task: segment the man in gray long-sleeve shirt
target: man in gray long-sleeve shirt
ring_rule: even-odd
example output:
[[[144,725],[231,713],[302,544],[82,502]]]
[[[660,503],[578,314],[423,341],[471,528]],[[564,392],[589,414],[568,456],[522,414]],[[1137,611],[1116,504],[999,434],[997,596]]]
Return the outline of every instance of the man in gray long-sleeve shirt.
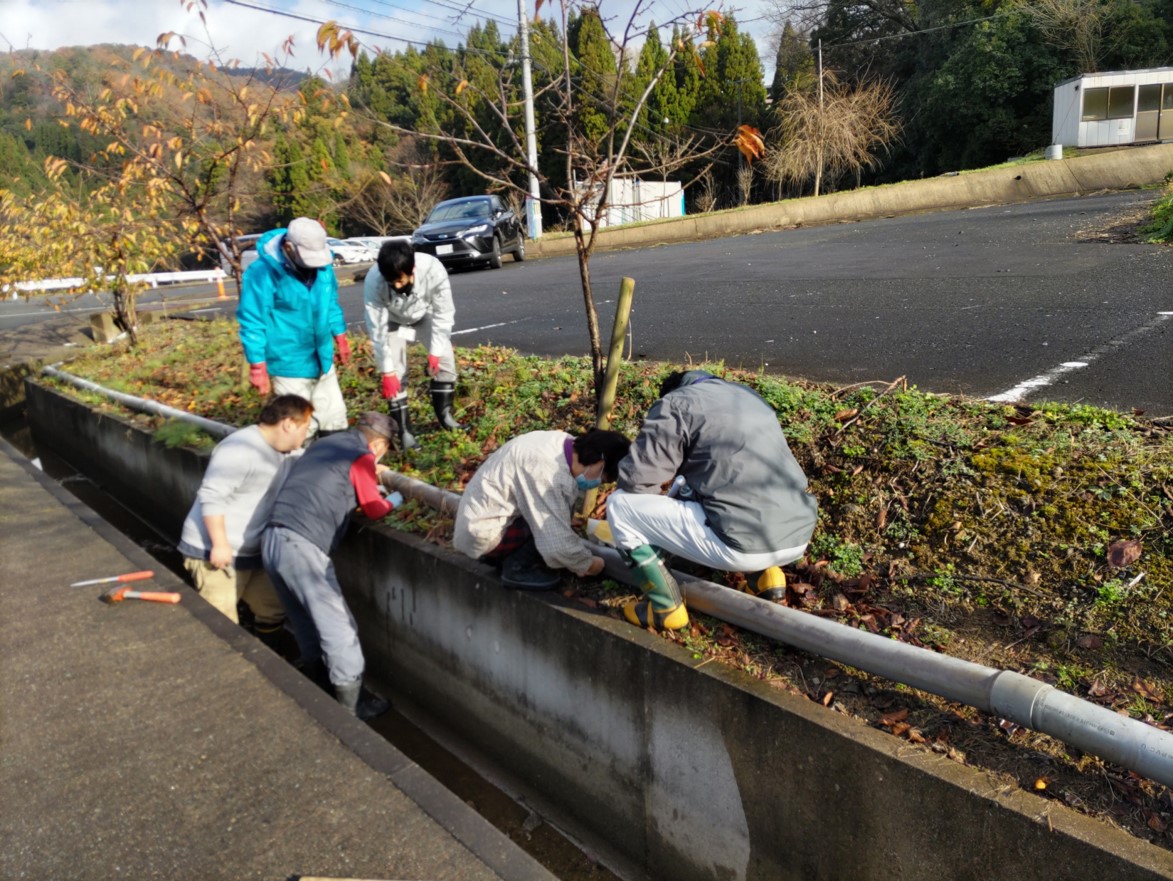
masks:
[[[184,523],[178,548],[198,592],[222,613],[238,624],[237,603],[243,599],[254,614],[256,635],[273,647],[286,617],[273,587],[262,568],[260,537],[268,519],[277,477],[291,452],[301,448],[310,425],[313,408],[309,401],[297,395],[281,395],[270,401],[260,413],[259,424],[238,430],[219,443],[212,454],[194,504]]]
[[[627,457],[620,464],[617,490],[608,499],[607,520],[617,546],[645,579],[645,596],[624,608],[629,622],[673,631],[689,623],[679,589],[656,548],[715,569],[750,573],[746,591],[764,599],[782,599],[786,581],[779,567],[803,556],[817,520],[817,502],[806,491],[807,479],[790,451],[774,410],[750,388],[723,380],[703,371],[673,372],[660,387],[661,398],[652,406]],[[682,477],[680,491],[672,496],[662,494],[663,485]]]

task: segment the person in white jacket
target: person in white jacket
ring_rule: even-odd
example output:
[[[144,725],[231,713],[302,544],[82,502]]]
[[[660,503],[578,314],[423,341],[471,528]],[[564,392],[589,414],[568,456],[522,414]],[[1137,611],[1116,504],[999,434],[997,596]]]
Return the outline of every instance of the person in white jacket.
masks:
[[[578,437],[563,431],[534,431],[514,437],[493,453],[479,467],[462,494],[454,524],[453,547],[470,557],[502,566],[502,583],[511,588],[530,590],[550,590],[561,582],[556,570],[565,569],[581,577],[597,575],[603,569],[604,559],[593,554],[572,527],[573,511],[581,494],[616,478],[619,462],[627,455],[631,441],[617,431],[593,429]]]
[[[447,271],[439,260],[429,254],[416,254],[407,241],[389,241],[381,246],[376,262],[367,275],[364,284],[365,318],[377,368],[381,374],[381,392],[388,405],[389,413],[399,426],[399,448],[404,451],[416,446],[408,421],[407,348],[413,342],[420,342],[427,350],[427,371],[433,408],[440,426],[446,429],[463,429],[452,413],[457,374],[451,336],[454,320],[454,306]]]

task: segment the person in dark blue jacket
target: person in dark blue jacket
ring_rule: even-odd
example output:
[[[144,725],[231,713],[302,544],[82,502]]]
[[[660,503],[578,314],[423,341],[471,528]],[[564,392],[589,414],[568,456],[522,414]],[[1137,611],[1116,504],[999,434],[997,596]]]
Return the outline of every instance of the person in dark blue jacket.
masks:
[[[261,394],[295,394],[312,401],[317,431],[329,432],[347,429],[347,414],[334,365],[335,345],[342,364],[349,362],[350,353],[345,320],[337,296],[337,282],[333,268],[333,255],[326,243],[326,231],[317,220],[299,216],[285,229],[274,229],[257,241],[257,258],[244,272],[237,314],[240,338],[249,368],[249,382]]]
[[[301,656],[297,666],[325,688],[322,673],[326,673],[339,704],[365,721],[387,710],[389,703],[371,694],[360,699],[365,664],[355,620],[344,598],[330,556],[347,527],[356,505],[371,520],[381,519],[403,501],[399,492],[382,497],[377,474],[388,469],[377,461],[388,452],[399,428],[391,417],[377,412],[362,413],[355,428],[317,441],[295,462],[277,493],[262,540],[262,562],[291,623]]]

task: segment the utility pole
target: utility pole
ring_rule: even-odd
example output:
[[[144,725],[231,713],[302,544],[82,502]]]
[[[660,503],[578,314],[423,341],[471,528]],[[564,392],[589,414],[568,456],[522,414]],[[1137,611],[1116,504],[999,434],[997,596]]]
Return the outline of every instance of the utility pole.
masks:
[[[817,165],[815,177],[814,193],[816,197],[820,194],[824,157],[825,137],[823,70],[822,42],[820,37],[818,44],[818,100],[819,104],[817,142]]]
[[[529,192],[526,202],[527,227],[531,239],[536,240],[542,236],[542,221],[539,183],[537,173],[537,155],[528,21],[525,6],[526,0],[518,0],[519,34],[524,102],[524,114],[527,160],[529,168]]]

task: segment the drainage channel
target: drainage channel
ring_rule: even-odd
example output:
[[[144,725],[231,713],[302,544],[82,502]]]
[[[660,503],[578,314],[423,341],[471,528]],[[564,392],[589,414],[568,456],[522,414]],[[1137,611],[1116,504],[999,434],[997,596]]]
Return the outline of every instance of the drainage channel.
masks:
[[[393,708],[371,725],[373,729],[517,844],[561,881],[622,881],[616,875],[524,805],[493,784],[431,736],[424,728]],[[0,422],[0,435],[54,480],[179,577],[186,580],[182,557],[168,539],[56,454],[37,445],[23,417]]]

